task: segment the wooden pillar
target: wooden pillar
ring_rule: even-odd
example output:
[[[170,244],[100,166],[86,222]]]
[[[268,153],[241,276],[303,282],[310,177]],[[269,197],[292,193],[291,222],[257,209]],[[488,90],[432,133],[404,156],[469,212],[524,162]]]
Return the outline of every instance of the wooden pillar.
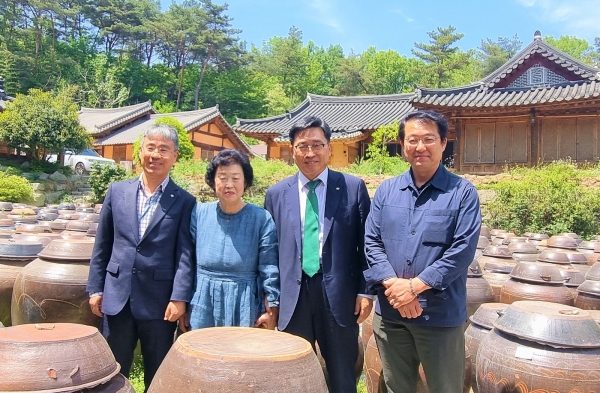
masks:
[[[461,172],[461,164],[462,160],[461,151],[461,145],[463,142],[462,122],[457,118],[455,121],[455,140],[453,146],[454,166],[455,172]]]
[[[541,148],[540,147],[541,140],[540,133],[540,119],[536,117],[536,113],[535,108],[532,108],[530,116],[530,150],[529,167],[535,166],[539,161]]]

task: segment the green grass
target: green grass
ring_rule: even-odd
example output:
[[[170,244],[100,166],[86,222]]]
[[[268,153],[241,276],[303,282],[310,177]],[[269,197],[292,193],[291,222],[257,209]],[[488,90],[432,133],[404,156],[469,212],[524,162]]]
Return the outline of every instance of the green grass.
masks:
[[[130,373],[129,380],[132,385],[137,393],[143,393],[145,388],[144,381],[144,369],[142,357],[140,354],[136,354],[135,356],[133,365]]]

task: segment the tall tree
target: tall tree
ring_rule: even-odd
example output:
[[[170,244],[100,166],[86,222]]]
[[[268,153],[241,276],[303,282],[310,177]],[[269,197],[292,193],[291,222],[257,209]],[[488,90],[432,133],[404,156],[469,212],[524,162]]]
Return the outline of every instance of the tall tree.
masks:
[[[593,61],[591,57],[593,50],[593,48],[588,41],[574,36],[563,35],[556,39],[552,36],[545,36],[544,41],[578,60],[591,64]]]
[[[488,38],[481,41],[481,45],[478,49],[477,56],[482,62],[481,73],[482,77],[489,75],[499,68],[517,53],[522,47],[522,42],[515,33],[514,37],[499,37],[495,42]]]
[[[433,84],[439,88],[449,86],[451,78],[451,71],[462,68],[468,64],[468,54],[461,52],[457,46],[452,46],[465,35],[460,33],[455,33],[456,29],[453,25],[446,28],[439,27],[435,30],[426,33],[430,36],[429,44],[423,43],[414,43],[416,49],[411,49],[411,52],[420,59],[426,62],[434,77]]]

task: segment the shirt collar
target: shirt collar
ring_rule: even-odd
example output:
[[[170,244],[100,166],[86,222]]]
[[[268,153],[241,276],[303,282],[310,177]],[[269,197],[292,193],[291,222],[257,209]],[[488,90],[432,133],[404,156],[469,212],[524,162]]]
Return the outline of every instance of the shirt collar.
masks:
[[[166,188],[170,180],[170,176],[167,176],[154,192],[161,191],[165,192],[164,191]],[[139,180],[139,189],[140,189],[145,193],[146,193],[145,186],[144,188],[143,177],[142,179],[143,174],[141,174],[138,180]]]
[[[427,183],[443,191],[448,191],[448,185],[450,174],[444,165],[440,164],[434,175]],[[414,183],[412,175],[412,167],[402,175],[400,181],[400,189],[405,189],[410,186],[416,190],[418,189]]]
[[[325,170],[314,179],[312,180],[320,179],[324,186],[327,186],[328,171],[328,167],[326,167]],[[308,182],[310,181],[302,172],[298,172],[299,177],[298,177],[302,187],[305,187]]]

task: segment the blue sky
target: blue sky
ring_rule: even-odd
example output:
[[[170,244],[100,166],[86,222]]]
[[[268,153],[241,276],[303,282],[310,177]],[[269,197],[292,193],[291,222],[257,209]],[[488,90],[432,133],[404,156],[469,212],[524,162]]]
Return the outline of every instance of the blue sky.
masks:
[[[233,27],[243,30],[239,37],[249,44],[260,46],[263,41],[275,36],[285,36],[292,25],[298,27],[303,33],[305,43],[311,40],[321,47],[339,43],[347,54],[352,50],[356,53],[361,53],[371,45],[380,50],[392,49],[410,57],[414,42],[428,42],[427,32],[441,26],[453,25],[466,36],[457,44],[464,50],[478,47],[483,38],[513,37],[516,33],[525,46],[532,42],[534,30],[540,30],[543,36],[551,35],[557,38],[564,34],[586,39],[592,45],[595,36],[600,36],[600,0],[514,0],[492,1],[485,0],[443,1],[422,0],[418,1],[369,0],[228,0],[228,15],[233,18]],[[161,0],[164,11],[168,8],[169,0]],[[225,0],[212,0],[217,4],[223,4]]]

